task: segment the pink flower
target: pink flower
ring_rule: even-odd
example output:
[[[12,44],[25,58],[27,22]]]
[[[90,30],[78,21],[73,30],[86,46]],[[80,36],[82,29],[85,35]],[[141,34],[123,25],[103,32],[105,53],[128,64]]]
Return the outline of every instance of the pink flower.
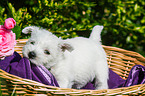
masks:
[[[6,29],[3,25],[0,25],[0,59],[3,59],[7,56],[9,56],[13,54],[14,50],[14,46],[16,43],[15,36],[16,38],[15,34],[16,33],[14,33],[10,30]]]
[[[4,24],[5,28],[9,29],[13,29],[16,25],[16,21],[12,18],[7,18],[9,19],[6,19]]]

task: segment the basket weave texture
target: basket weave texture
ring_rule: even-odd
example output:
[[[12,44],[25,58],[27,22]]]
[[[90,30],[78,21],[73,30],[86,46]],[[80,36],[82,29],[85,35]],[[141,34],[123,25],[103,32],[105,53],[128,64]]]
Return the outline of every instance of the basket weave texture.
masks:
[[[145,95],[145,84],[136,85],[129,87],[125,87],[112,89],[94,90],[85,90],[81,89],[81,90],[65,88],[61,88],[47,85],[31,80],[22,78],[17,76],[12,75],[0,69],[0,79],[1,79],[0,83],[2,96],[13,96],[14,92],[15,94],[16,92],[17,96],[21,95],[24,96],[50,96],[48,95],[57,96],[57,95],[62,96],[68,95],[71,96],[79,96],[98,95],[139,95]],[[135,52],[122,49],[114,47],[106,46],[102,45],[105,50],[107,55],[108,61],[108,65],[110,69],[111,69],[121,77],[121,78],[126,79],[128,76],[131,68],[135,65],[141,65],[145,66],[145,58],[141,55]],[[15,51],[22,55],[22,49],[25,44],[27,40],[28,39],[19,39],[18,41],[17,39],[17,44],[15,47]]]

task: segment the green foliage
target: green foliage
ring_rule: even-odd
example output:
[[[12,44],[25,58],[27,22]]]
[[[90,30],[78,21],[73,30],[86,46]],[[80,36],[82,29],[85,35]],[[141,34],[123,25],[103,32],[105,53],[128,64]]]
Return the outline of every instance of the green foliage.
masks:
[[[1,93],[6,93],[6,91],[5,89],[4,91],[2,86],[4,85],[8,85],[8,82],[6,82],[6,79],[0,77],[0,96],[8,96],[6,94],[4,95]],[[12,93],[9,93],[9,96],[17,96],[16,91],[15,92],[16,85],[12,91]],[[5,86],[4,88],[6,88]]]
[[[0,8],[1,12],[0,13],[0,24],[3,25],[5,20],[6,19],[10,17],[15,19],[17,27],[16,25],[15,28],[13,30],[14,33],[16,33],[16,38],[18,39],[21,35],[21,30],[22,26],[27,25],[23,22],[26,22],[23,20],[27,20],[26,21],[30,19],[31,19],[31,15],[28,15],[30,14],[25,12],[27,12],[27,8],[20,8],[20,9],[16,11],[14,7],[13,7],[11,3],[7,3],[7,7],[5,8],[4,9],[1,5]],[[5,11],[7,8],[7,13],[5,13]]]
[[[114,2],[109,3],[109,5],[104,7],[104,13],[103,17],[105,17],[104,20],[102,19],[104,26],[106,26],[103,34],[104,42],[105,45],[111,45],[124,48],[127,49],[140,52],[142,51],[142,55],[143,53],[145,56],[145,38],[144,40],[145,34],[145,14],[145,9],[144,4],[145,6],[145,1],[139,0],[131,0],[133,1],[127,0],[128,1],[120,0],[111,0]],[[109,41],[110,39],[110,43]],[[111,6],[113,7],[110,7]]]
[[[86,3],[87,2],[82,2],[79,0],[73,1],[75,0],[61,0],[63,1],[57,0],[38,0],[37,5],[34,6],[29,9],[29,11],[33,17],[31,23],[29,21],[29,24],[33,24],[39,26],[41,26],[50,30],[63,38],[67,38],[76,37],[76,31],[83,30],[88,28],[90,24],[90,20],[88,19],[92,18],[89,16],[91,12],[90,8],[93,6],[95,6],[94,2],[90,2]]]
[[[2,96],[1,86],[1,82],[0,85],[0,96]]]
[[[12,30],[16,35],[16,39],[18,39],[21,35],[21,30],[20,26],[15,26]]]
[[[15,19],[19,27],[15,28],[17,30],[16,35],[17,33],[17,38],[27,38],[27,36],[23,34],[21,34],[20,30],[29,25],[34,25],[43,27],[49,30],[55,34],[59,37],[66,38],[70,38],[79,36],[83,36],[88,37],[94,25],[103,25],[104,29],[102,33],[102,42],[104,45],[108,45],[112,46],[119,47],[130,50],[139,52],[144,55],[145,55],[145,21],[145,1],[143,0],[88,0],[35,0],[21,0],[21,2],[18,2],[18,0],[7,0],[7,2],[4,1],[6,0],[1,0],[3,1],[0,1],[1,6],[0,7],[0,24],[2,24],[6,18],[11,17]]]

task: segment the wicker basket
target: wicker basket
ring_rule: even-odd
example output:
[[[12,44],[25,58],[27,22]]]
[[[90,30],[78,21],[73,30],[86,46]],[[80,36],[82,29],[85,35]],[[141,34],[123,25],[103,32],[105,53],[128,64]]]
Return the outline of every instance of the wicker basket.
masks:
[[[140,95],[145,95],[145,84],[142,84],[129,87],[117,88],[113,89],[95,90],[81,90],[65,88],[62,88],[51,86],[46,85],[32,80],[20,78],[20,77],[12,75],[0,69],[1,87],[2,95],[11,96],[15,93],[17,94],[17,96],[21,95],[24,96],[46,96],[51,95],[55,96],[60,95],[65,96],[63,95],[76,96],[76,95],[78,96],[99,95]],[[119,75],[124,79],[126,79],[128,76],[130,69],[135,65],[141,65],[145,66],[145,58],[139,54],[135,52],[129,51],[115,47],[103,46],[107,54],[108,61],[108,65],[113,71]],[[26,42],[28,40],[26,39],[21,39],[16,41],[18,42],[15,48],[15,52],[16,51],[20,54],[22,54],[22,48]]]

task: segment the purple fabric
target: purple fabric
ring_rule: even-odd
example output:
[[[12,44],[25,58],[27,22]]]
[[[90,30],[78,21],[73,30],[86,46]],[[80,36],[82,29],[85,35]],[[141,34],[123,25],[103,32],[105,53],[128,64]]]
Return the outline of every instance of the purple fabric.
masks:
[[[145,67],[140,65],[135,65],[137,66],[134,66],[131,70],[129,74],[129,76],[123,86],[126,87],[139,84],[144,84],[145,82]]]
[[[111,89],[123,87],[127,87],[139,84],[144,84],[145,82],[145,67],[141,65],[135,65],[131,70],[127,79],[125,80],[124,80],[117,74],[110,69],[109,70],[109,78],[108,83],[109,89]],[[93,89],[91,90],[96,89],[94,88],[92,83],[88,83],[83,89]]]
[[[16,52],[11,56],[7,57],[3,60],[0,60],[0,68],[5,71],[11,74],[16,75],[20,77],[29,79],[37,81],[45,84],[54,86],[58,86],[58,84],[55,79],[53,75],[48,71],[46,71],[46,68],[41,66],[41,68],[33,64],[30,64],[29,60],[26,58],[21,58],[21,56],[17,53]],[[47,75],[47,76],[45,75],[46,73]]]
[[[43,66],[39,66],[39,67],[33,64],[30,64],[29,60],[26,58],[22,58],[19,54],[15,52],[12,56],[7,57],[3,60],[0,60],[0,68],[5,71],[11,74],[16,75],[20,77],[29,79],[33,80],[49,85],[55,86],[59,86],[54,76]],[[144,84],[145,82],[145,67],[140,65],[135,65],[131,70],[127,79],[125,80],[124,80],[118,75],[110,69],[109,70],[109,78],[108,83],[109,89],[117,88],[122,87],[126,87],[139,84]],[[93,83],[88,83],[87,85],[82,88],[84,89],[90,89],[94,90]]]
[[[125,80],[124,80],[118,75],[110,69],[109,70],[109,78],[108,83],[109,89],[117,88],[122,87],[123,87],[123,85],[125,82]],[[90,89],[94,90],[95,89],[92,83],[89,83],[84,87],[81,89]]]
[[[125,82],[125,80],[124,80],[117,74],[110,69],[109,70],[109,78],[108,83],[109,89],[117,88],[122,87],[123,87],[123,85]]]

